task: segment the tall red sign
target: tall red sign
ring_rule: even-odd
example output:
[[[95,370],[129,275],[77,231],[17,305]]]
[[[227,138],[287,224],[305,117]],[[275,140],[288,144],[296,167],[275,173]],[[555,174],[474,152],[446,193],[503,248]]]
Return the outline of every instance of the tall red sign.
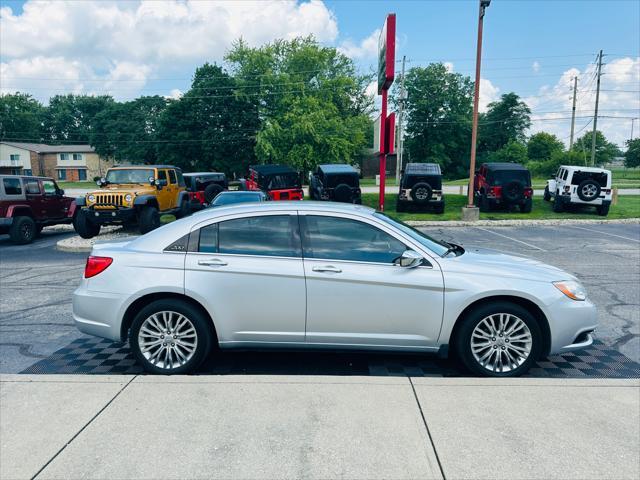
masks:
[[[382,95],[382,99],[380,129],[380,171],[379,210],[384,211],[385,182],[386,178],[386,154],[389,152],[387,128],[387,114],[388,90],[393,83],[395,70],[395,47],[396,25],[396,15],[393,13],[387,15],[379,40],[378,90],[378,93]]]

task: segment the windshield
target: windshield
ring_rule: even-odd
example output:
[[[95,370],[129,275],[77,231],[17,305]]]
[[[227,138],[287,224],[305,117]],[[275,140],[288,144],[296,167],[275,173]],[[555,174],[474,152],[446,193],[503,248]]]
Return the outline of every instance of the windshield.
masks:
[[[425,247],[439,256],[442,256],[449,251],[449,246],[440,241],[436,240],[424,233],[400,221],[392,219],[384,214],[376,212],[374,216],[401,231]]]
[[[117,170],[108,170],[106,177],[107,182],[115,184],[125,184],[142,183],[140,184],[148,183],[150,177],[154,177],[154,169],[117,169]]]
[[[226,194],[221,192],[215,199],[212,203],[213,206],[218,206],[231,204],[238,203],[253,202],[257,202],[261,201],[261,195],[258,193],[227,194]]]

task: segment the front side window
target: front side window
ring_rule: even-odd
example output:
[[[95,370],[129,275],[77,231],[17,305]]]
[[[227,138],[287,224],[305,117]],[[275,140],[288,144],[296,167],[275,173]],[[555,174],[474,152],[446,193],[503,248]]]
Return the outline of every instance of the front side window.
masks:
[[[303,249],[305,258],[369,262],[392,264],[407,248],[402,242],[378,228],[363,222],[345,218],[309,215],[305,216],[306,230]]]
[[[53,181],[49,180],[45,180],[41,183],[43,184],[44,193],[47,195],[53,195],[57,193],[57,189],[55,184]]]
[[[174,170],[169,170],[169,175],[170,183],[175,185],[176,183],[177,185],[177,179],[176,174]]]
[[[39,185],[37,181],[30,181],[25,184],[26,193],[29,194],[35,195],[40,194],[40,189]]]
[[[147,184],[150,178],[154,177],[154,169],[112,169],[107,172],[106,177],[107,182],[114,184],[132,184],[136,183],[141,184]]]
[[[564,180],[566,181],[568,176],[568,170],[564,170],[563,179]]]
[[[285,215],[275,215],[240,218],[221,222],[202,228],[200,234],[199,251],[205,253],[293,257],[299,257],[301,253],[300,243],[296,226],[297,222],[295,216]]]
[[[166,170],[158,170],[158,174],[157,179],[167,181],[167,174]]]
[[[67,153],[61,153],[60,156],[60,160],[69,160],[69,154]]]
[[[19,178],[4,178],[3,181],[4,190],[6,195],[22,195],[22,187]]]

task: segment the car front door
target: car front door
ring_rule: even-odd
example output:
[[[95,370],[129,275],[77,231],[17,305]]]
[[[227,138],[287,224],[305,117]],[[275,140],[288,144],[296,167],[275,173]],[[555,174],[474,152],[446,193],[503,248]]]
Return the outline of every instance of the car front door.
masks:
[[[386,227],[357,217],[310,213],[300,212],[303,242],[303,253],[307,287],[307,314],[306,343],[361,346],[420,347],[435,347],[442,323],[443,307],[443,279],[438,263],[431,261],[415,268],[404,268],[395,264],[395,260],[407,249],[411,249],[406,240]]]
[[[172,193],[172,188],[167,174],[167,170],[163,169],[157,169],[157,180],[167,183],[159,189],[157,195],[157,199],[160,211],[165,211],[174,208],[171,201]]]
[[[185,262],[185,290],[210,308],[220,343],[227,346],[241,346],[259,343],[282,344],[304,342],[305,330],[305,279],[301,254],[301,246],[297,216],[295,212],[283,211],[232,217],[225,217],[219,221],[200,226],[191,233],[189,250]]]
[[[46,219],[59,219],[65,217],[67,208],[66,202],[63,197],[61,191],[53,180],[42,180],[41,182],[44,193],[43,202],[44,200],[44,208],[46,211]]]

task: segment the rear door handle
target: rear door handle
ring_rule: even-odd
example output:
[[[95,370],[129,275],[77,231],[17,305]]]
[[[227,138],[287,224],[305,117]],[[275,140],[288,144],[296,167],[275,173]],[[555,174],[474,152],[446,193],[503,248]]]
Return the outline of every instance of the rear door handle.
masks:
[[[316,266],[311,269],[315,272],[336,273],[340,273],[343,271],[342,270],[334,266],[328,265],[324,266]]]
[[[219,259],[215,258],[211,259],[205,260],[200,260],[198,261],[198,265],[205,266],[226,266],[228,262],[225,262]]]

